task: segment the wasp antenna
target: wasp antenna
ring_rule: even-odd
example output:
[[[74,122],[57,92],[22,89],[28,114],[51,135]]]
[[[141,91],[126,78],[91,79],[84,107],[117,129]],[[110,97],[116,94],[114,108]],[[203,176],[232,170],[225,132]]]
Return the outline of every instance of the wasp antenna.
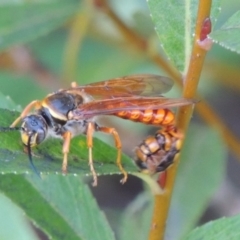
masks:
[[[0,127],[0,132],[4,132],[13,131],[18,131],[22,129],[19,127]]]
[[[30,145],[32,136],[34,135],[32,134],[31,134],[28,140],[27,145],[27,150],[29,159],[30,165],[33,171],[36,173],[39,178],[41,178],[39,171],[38,171],[33,162],[32,158],[31,147]]]

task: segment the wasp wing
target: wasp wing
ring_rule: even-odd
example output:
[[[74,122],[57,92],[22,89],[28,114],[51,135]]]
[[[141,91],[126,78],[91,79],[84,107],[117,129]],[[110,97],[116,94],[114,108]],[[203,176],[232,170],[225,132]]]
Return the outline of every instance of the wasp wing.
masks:
[[[96,99],[99,98],[101,99],[121,97],[128,97],[133,95],[148,96],[157,96],[170,90],[173,85],[173,81],[166,77],[150,74],[139,74],[137,75],[132,75],[124,77],[116,78],[104,81],[89,84],[84,86],[80,86],[72,89],[79,91],[83,91],[92,96]]]
[[[80,119],[89,118],[100,115],[111,115],[121,111],[142,110],[153,109],[159,109],[175,107],[192,104],[196,102],[190,99],[178,98],[179,99],[160,97],[126,97],[124,98],[116,98],[101,100],[96,100],[80,105],[77,109],[73,111],[73,119]]]

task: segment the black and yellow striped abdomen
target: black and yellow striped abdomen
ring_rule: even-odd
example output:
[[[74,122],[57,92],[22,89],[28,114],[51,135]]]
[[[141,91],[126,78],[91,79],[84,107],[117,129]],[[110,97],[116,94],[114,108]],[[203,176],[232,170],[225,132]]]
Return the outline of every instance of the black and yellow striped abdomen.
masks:
[[[174,161],[176,155],[180,152],[182,143],[182,135],[174,129],[170,131],[166,129],[167,130],[158,130],[154,136],[150,136],[145,139],[135,150],[135,156],[136,154],[135,162],[137,166],[141,169],[141,171],[153,174],[153,173],[165,171]]]

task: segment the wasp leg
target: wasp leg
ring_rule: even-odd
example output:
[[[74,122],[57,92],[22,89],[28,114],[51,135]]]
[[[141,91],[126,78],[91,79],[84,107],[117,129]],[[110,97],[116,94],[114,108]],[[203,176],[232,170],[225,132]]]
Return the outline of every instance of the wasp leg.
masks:
[[[95,130],[95,124],[91,122],[88,122],[87,131],[86,136],[87,134],[87,144],[89,151],[89,162],[90,170],[93,176],[93,181],[92,186],[97,186],[97,175],[94,168],[92,154],[93,141],[92,137]]]
[[[10,128],[12,128],[16,126],[21,120],[22,118],[26,117],[28,113],[29,113],[32,108],[37,108],[41,106],[40,103],[40,101],[36,100],[34,101],[33,101],[25,107],[25,108],[20,115],[10,126]]]
[[[64,133],[63,136],[62,135],[64,141],[62,150],[64,157],[63,155],[62,171],[65,175],[67,173],[68,157],[68,155],[70,147],[71,136],[71,132],[68,132],[68,131]]]
[[[126,182],[128,175],[127,173],[123,167],[121,161],[121,150],[122,146],[120,138],[118,133],[114,128],[102,127],[98,127],[97,130],[108,134],[112,134],[114,138],[115,142],[115,145],[117,149],[118,150],[116,163],[118,167],[124,176],[123,179],[120,181],[123,185]]]

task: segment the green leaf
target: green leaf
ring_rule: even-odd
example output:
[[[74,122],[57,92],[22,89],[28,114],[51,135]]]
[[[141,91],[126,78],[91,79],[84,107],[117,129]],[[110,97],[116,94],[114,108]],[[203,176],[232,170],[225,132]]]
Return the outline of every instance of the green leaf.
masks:
[[[188,65],[190,55],[192,46],[192,39],[193,37],[196,19],[198,3],[199,1],[195,0],[189,1],[188,0],[182,1],[178,1],[170,0],[172,1],[158,0],[149,0],[148,3],[157,34],[161,42],[161,46],[162,46],[167,56],[176,66],[179,70],[183,71]],[[211,16],[214,20],[219,12],[219,0],[216,1],[213,1],[212,8],[212,12]]]
[[[215,42],[223,47],[239,54],[240,54],[240,11],[238,11],[229,18],[223,26],[219,29],[210,34],[211,37],[214,41]]]
[[[197,125],[193,125],[190,129],[187,135],[186,142],[181,156],[181,160],[174,190],[172,202],[168,222],[166,235],[171,239],[179,239],[192,229],[199,219],[207,206],[210,199],[213,194],[217,189],[224,175],[226,153],[226,149],[219,135],[211,129]]]
[[[8,174],[6,175],[0,175],[0,190],[15,203],[24,210],[25,213],[32,221],[35,226],[42,229],[46,234],[54,239],[68,239],[78,239],[76,235],[72,230],[68,224],[58,212],[53,208],[49,204],[40,194],[23,176],[19,175]]]
[[[33,224],[40,228],[52,239],[79,239],[90,240],[94,239],[99,240],[104,239],[108,240],[115,239],[107,221],[105,217],[99,209],[89,189],[78,177],[72,176],[62,176],[50,175],[40,179],[36,176],[26,176],[26,178],[22,177],[24,176],[8,174],[0,176],[0,190],[14,202],[24,210],[26,214],[33,222]]]
[[[0,233],[0,239],[3,240],[10,240],[8,239],[15,240],[23,239],[26,240],[36,240],[38,239],[35,235],[32,229],[24,216],[23,212],[18,208],[7,198],[2,194],[0,194],[0,220],[1,224]]]
[[[216,240],[224,240],[228,239],[235,240],[239,240],[240,238],[240,230],[239,225],[240,227],[240,215],[232,217],[219,219],[220,220],[213,221],[203,225],[203,226],[197,228],[190,232],[185,239],[186,240],[197,240],[201,239]]]
[[[14,173],[21,174],[29,171],[31,172],[27,155],[24,153],[19,132],[15,131],[4,131],[0,132],[0,157],[1,173],[5,174],[8,173]],[[63,159],[62,150],[62,141],[59,139],[50,139],[39,145],[34,153],[34,164],[38,170],[43,175],[61,173],[62,157]],[[96,171],[99,175],[106,174],[121,173],[115,163],[117,155],[116,148],[111,147],[98,139],[94,139],[93,158],[95,163],[94,166]],[[90,171],[88,163],[88,151],[85,136],[80,136],[73,139],[71,143],[68,166],[68,174],[77,174],[81,176],[89,175]],[[0,122],[0,127],[7,127],[16,119],[19,114],[18,112],[12,112],[8,110],[1,109]],[[136,171],[137,169],[133,163],[132,160],[123,154],[122,159],[123,164],[127,171]]]
[[[0,49],[5,49],[13,45],[24,43],[31,40],[48,33],[53,30],[57,28],[63,24],[68,20],[79,10],[80,6],[80,2],[77,0],[62,1],[62,0],[49,1],[37,2],[30,2],[19,4],[8,4],[1,6],[0,11],[0,34],[1,38],[0,45]]]

